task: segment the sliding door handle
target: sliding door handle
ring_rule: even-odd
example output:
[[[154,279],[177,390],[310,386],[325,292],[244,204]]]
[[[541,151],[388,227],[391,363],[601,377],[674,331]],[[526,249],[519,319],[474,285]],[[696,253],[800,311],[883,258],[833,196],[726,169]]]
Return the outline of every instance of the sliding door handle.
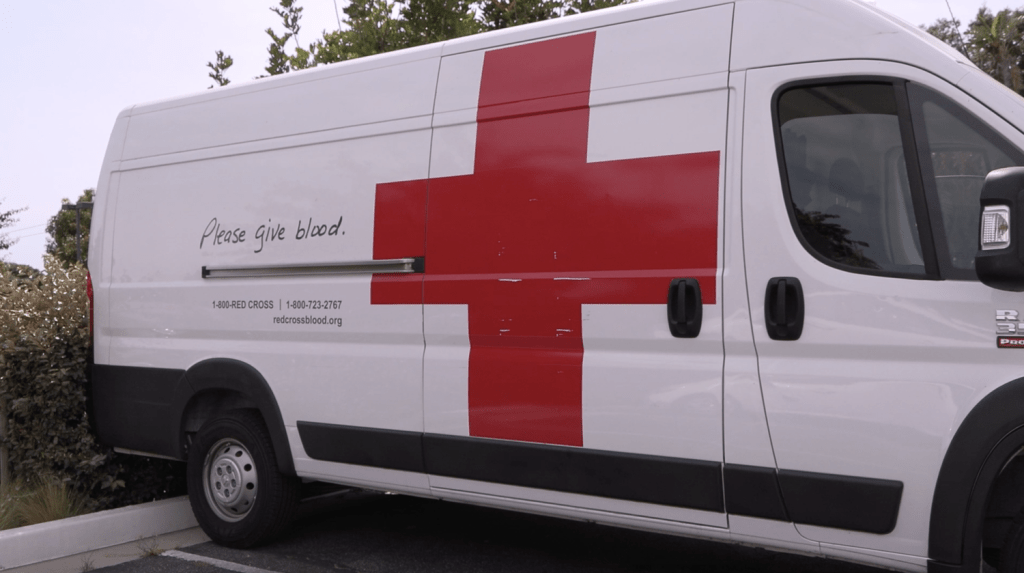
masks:
[[[669,289],[667,306],[668,310],[668,322],[670,330],[673,336],[679,338],[694,338],[698,336],[702,326],[702,304],[700,287],[698,281],[693,278],[680,278],[671,280]]]

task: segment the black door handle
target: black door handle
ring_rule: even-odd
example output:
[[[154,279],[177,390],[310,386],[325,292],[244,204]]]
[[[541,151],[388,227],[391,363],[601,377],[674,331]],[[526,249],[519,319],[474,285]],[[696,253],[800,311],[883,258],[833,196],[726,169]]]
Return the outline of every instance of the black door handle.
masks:
[[[679,338],[694,338],[698,336],[702,325],[702,304],[700,287],[698,281],[693,278],[679,278],[671,281],[668,293],[668,300],[667,304],[669,328],[673,336]]]
[[[769,280],[766,291],[765,300],[765,312],[766,328],[771,339],[778,340],[797,340],[801,337],[804,318],[804,301],[801,283],[796,277],[776,277]]]

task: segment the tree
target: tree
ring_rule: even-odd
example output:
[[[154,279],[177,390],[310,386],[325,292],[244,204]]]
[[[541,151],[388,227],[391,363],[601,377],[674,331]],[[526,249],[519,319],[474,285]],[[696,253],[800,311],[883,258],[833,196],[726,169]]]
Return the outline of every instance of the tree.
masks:
[[[293,70],[309,68],[317,65],[311,58],[310,51],[304,49],[299,45],[298,35],[301,28],[299,22],[302,16],[303,8],[297,5],[295,0],[280,0],[280,7],[274,7],[270,9],[281,17],[286,31],[280,36],[276,34],[272,28],[268,28],[264,31],[271,37],[271,43],[268,48],[269,58],[268,65],[265,69],[270,76],[279,75]],[[286,48],[287,41],[295,37],[296,51],[294,55],[288,55]]]
[[[401,25],[395,15],[396,4],[391,0],[353,0],[343,10],[347,17],[350,29],[341,33],[346,39],[349,54],[353,57],[361,57],[391,51],[403,47],[403,42]]]
[[[77,254],[76,237],[79,231],[83,265],[87,263],[91,210],[80,210],[80,229],[76,224],[76,215],[74,211],[62,209],[49,219],[45,230],[49,236],[47,240],[46,252],[56,258],[65,267],[69,267],[77,263],[78,259]],[[86,202],[92,202],[94,198],[94,189],[86,189],[78,199],[77,203]],[[70,200],[66,198],[61,200],[63,205],[71,204]]]
[[[407,0],[401,10],[404,47],[417,46],[475,34],[483,30],[483,25],[476,20],[472,2],[468,0]]]
[[[271,40],[268,64],[265,69],[268,75],[278,75],[297,70],[475,34],[487,30],[494,30],[629,3],[638,0],[352,0],[344,9],[348,29],[326,31],[306,49],[302,48],[298,38],[302,9],[296,0],[279,0],[279,6],[270,9],[282,18],[284,32],[278,34],[272,27],[265,30]],[[222,73],[233,63],[229,55],[224,57],[219,50],[217,63],[206,64],[214,72],[208,75],[221,85],[229,83]],[[294,55],[288,53],[287,44],[294,37],[296,47]]]
[[[356,57],[352,53],[350,49],[345,31],[335,30],[336,31],[325,32],[322,38],[314,42],[310,47],[310,51],[315,65],[334,63],[347,60]]]
[[[216,54],[216,63],[208,62],[207,67],[211,68],[212,72],[208,74],[219,86],[229,85],[230,81],[223,73],[234,64],[231,55],[225,56],[223,51],[217,49]],[[211,85],[208,89],[212,89],[215,85]]]
[[[1024,54],[1021,41],[1024,33],[1024,11],[1004,9],[993,16],[986,7],[982,7],[969,29],[970,44],[975,57],[974,63],[987,73],[1018,93],[1022,87],[1021,68],[1021,59]]]
[[[958,50],[982,70],[1011,89],[1019,93],[1024,92],[1024,78],[1022,78],[1022,64],[1024,64],[1024,10],[1016,10],[1004,9],[993,15],[986,7],[982,7],[962,35],[960,34],[961,22],[954,19],[941,19],[924,29]]]
[[[929,33],[970,58],[970,55],[960,33],[961,21],[956,19],[945,19],[941,18],[925,29]]]
[[[286,33],[282,36],[278,36],[271,28],[267,28],[266,33],[270,36],[272,40],[271,44],[268,48],[269,56],[268,65],[264,68],[268,75],[272,76],[286,73],[290,71],[289,58],[286,52],[285,47],[287,40],[291,37],[291,33]]]
[[[12,239],[4,229],[9,228],[18,222],[17,214],[24,212],[28,207],[15,209],[0,212],[0,251],[6,251],[18,241],[17,237]]]
[[[482,0],[480,10],[483,26],[488,30],[495,30],[551,19],[559,16],[562,5],[558,0]]]
[[[632,3],[638,0],[567,0],[565,7],[565,15],[572,15],[591,11],[620,5]]]
[[[402,27],[402,21],[395,15],[396,3],[392,0],[353,0],[343,9],[350,29],[329,32],[325,31],[322,38],[311,45],[310,50],[315,65],[332,63],[399,49],[407,45],[405,32]]]

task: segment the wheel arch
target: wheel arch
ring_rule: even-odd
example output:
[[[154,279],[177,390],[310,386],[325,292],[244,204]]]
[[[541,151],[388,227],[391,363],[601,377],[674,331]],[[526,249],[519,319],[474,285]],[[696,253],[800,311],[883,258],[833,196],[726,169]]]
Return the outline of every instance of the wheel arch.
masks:
[[[184,375],[187,384],[179,386],[179,391],[174,401],[180,425],[178,436],[177,452],[186,459],[186,433],[197,431],[203,422],[216,412],[238,408],[251,408],[259,411],[270,435],[279,471],[284,475],[295,476],[294,464],[285,427],[276,398],[265,378],[252,366],[239,360],[226,358],[214,358],[198,362],[187,370]]]
[[[934,491],[930,519],[928,554],[930,572],[965,570],[981,561],[982,530],[991,492],[1004,465],[1024,444],[1024,409],[1019,405],[1024,404],[1024,378],[1019,378],[995,389],[975,405],[957,429],[943,459]]]

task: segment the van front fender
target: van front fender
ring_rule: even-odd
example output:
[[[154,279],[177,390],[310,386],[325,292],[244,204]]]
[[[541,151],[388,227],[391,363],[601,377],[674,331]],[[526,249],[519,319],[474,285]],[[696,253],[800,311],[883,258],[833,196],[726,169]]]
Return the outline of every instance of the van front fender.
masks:
[[[1024,446],[1024,378],[1019,378],[996,389],[980,401],[966,417],[956,432],[944,457],[933,496],[929,533],[929,572],[978,571],[981,558],[982,533],[989,496],[996,479],[1007,461]]]

